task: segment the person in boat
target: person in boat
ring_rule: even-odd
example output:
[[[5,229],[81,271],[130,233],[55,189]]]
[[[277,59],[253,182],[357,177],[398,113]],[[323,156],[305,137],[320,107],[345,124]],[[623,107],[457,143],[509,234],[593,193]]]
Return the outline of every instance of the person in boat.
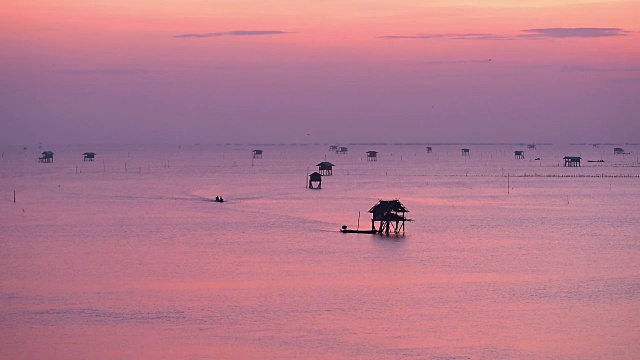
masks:
[[[219,196],[216,196],[215,201],[217,202],[221,201],[220,200]]]

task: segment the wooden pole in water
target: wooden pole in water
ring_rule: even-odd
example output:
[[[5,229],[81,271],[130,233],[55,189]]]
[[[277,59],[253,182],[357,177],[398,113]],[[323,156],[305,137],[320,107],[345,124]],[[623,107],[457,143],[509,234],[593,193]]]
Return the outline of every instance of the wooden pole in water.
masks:
[[[359,210],[358,217],[357,230],[359,230],[360,216],[361,214]]]
[[[14,191],[13,194],[13,202],[16,203],[16,191]]]
[[[508,172],[508,194],[510,194],[510,175]]]

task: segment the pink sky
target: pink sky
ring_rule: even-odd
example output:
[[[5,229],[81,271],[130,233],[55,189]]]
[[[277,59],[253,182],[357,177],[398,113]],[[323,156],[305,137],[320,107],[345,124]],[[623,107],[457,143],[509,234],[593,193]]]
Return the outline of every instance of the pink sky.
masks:
[[[57,143],[373,142],[640,142],[640,1],[529,1],[411,0],[377,1],[220,0],[150,1],[11,0],[0,3],[0,144]]]

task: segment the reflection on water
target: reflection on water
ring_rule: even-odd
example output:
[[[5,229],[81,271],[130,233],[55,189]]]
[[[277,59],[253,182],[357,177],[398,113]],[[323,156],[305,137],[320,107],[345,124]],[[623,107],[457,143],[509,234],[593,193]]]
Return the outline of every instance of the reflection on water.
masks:
[[[366,153],[372,146],[351,146],[347,155],[337,155],[323,146],[266,146],[262,159],[251,159],[251,147],[195,146],[91,148],[99,154],[94,163],[80,161],[84,148],[65,146],[57,150],[54,164],[37,164],[19,149],[6,151],[0,165],[0,332],[0,359],[306,358],[527,359],[634,359],[640,357],[640,166],[634,155],[615,156],[604,148],[539,146],[517,161],[512,155],[517,146],[470,146],[471,157],[462,157],[457,146],[434,146],[432,155],[419,146],[377,146],[379,162],[366,162]],[[404,237],[338,233],[341,225],[371,227],[369,210],[379,199],[399,199],[411,212]],[[324,157],[336,165],[320,191],[307,190],[307,176]],[[606,160],[569,169],[558,165],[565,154]],[[210,201],[223,195],[225,204]]]

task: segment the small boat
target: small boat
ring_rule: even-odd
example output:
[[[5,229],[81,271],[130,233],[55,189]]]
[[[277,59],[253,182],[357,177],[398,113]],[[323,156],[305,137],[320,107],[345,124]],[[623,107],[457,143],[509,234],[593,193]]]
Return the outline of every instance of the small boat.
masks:
[[[340,231],[340,232],[345,233],[350,233],[369,234],[376,234],[377,232],[377,230],[357,230],[347,229],[347,225],[343,225]]]

